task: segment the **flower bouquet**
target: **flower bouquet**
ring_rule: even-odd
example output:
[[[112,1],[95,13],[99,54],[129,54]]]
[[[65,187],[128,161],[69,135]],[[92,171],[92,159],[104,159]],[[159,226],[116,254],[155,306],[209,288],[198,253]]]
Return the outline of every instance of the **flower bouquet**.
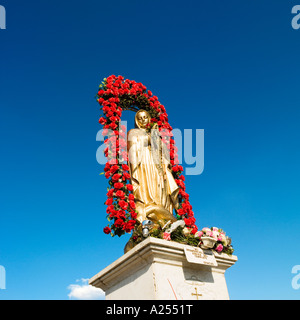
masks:
[[[198,246],[204,249],[210,249],[215,251],[219,253],[225,253],[231,255],[234,251],[234,250],[231,244],[231,238],[227,237],[223,230],[215,227],[209,228],[204,228],[200,231],[193,232],[196,229],[187,227],[184,220],[179,220],[173,223],[168,222],[163,226],[156,224],[151,227],[147,232],[147,236],[163,239],[167,241],[173,241],[184,244],[197,247]],[[133,247],[145,239],[143,235],[143,229],[142,225],[135,229],[130,240]]]
[[[222,229],[215,227],[209,228],[205,227],[200,231],[196,232],[195,237],[198,237],[200,241],[199,245],[204,249],[212,249],[219,253],[223,252],[228,254],[232,254],[234,250],[233,249],[231,245],[231,240]]]

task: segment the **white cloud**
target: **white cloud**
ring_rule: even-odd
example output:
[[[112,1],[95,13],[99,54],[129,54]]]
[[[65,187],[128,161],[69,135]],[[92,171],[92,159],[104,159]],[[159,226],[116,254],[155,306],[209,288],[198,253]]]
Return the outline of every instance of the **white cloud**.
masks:
[[[72,284],[67,287],[71,291],[68,295],[69,299],[74,300],[104,300],[105,298],[105,292],[102,290],[98,288],[88,285],[88,279],[83,279],[79,280],[76,280],[76,282],[81,282],[81,284]]]

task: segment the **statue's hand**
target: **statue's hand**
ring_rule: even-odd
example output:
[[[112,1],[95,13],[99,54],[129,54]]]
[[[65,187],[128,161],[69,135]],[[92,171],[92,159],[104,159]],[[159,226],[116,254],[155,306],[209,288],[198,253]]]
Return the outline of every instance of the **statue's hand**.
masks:
[[[144,138],[144,147],[152,146],[151,145],[151,137],[149,134],[145,140]]]

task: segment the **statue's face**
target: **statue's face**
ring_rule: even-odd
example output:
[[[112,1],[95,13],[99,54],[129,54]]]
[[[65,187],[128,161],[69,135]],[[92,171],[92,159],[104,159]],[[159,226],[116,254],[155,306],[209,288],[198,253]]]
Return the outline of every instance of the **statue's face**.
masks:
[[[140,112],[137,117],[137,120],[141,128],[146,128],[147,125],[150,121],[150,119],[147,113],[145,112]]]

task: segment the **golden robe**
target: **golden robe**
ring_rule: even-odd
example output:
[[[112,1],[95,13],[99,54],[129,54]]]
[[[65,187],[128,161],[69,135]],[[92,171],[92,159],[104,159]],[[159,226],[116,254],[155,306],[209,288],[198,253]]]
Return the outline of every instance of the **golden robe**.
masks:
[[[128,149],[129,163],[131,178],[131,182],[133,186],[133,192],[136,202],[136,209],[138,212],[137,220],[141,223],[145,220],[149,219],[156,223],[158,222],[162,224],[169,220],[176,221],[176,219],[173,215],[173,209],[177,207],[178,203],[177,197],[179,189],[172,175],[170,164],[164,152],[166,149],[160,138],[153,141],[147,133],[145,129],[133,129],[128,132]],[[154,141],[156,145],[160,144],[161,152],[154,151]]]

